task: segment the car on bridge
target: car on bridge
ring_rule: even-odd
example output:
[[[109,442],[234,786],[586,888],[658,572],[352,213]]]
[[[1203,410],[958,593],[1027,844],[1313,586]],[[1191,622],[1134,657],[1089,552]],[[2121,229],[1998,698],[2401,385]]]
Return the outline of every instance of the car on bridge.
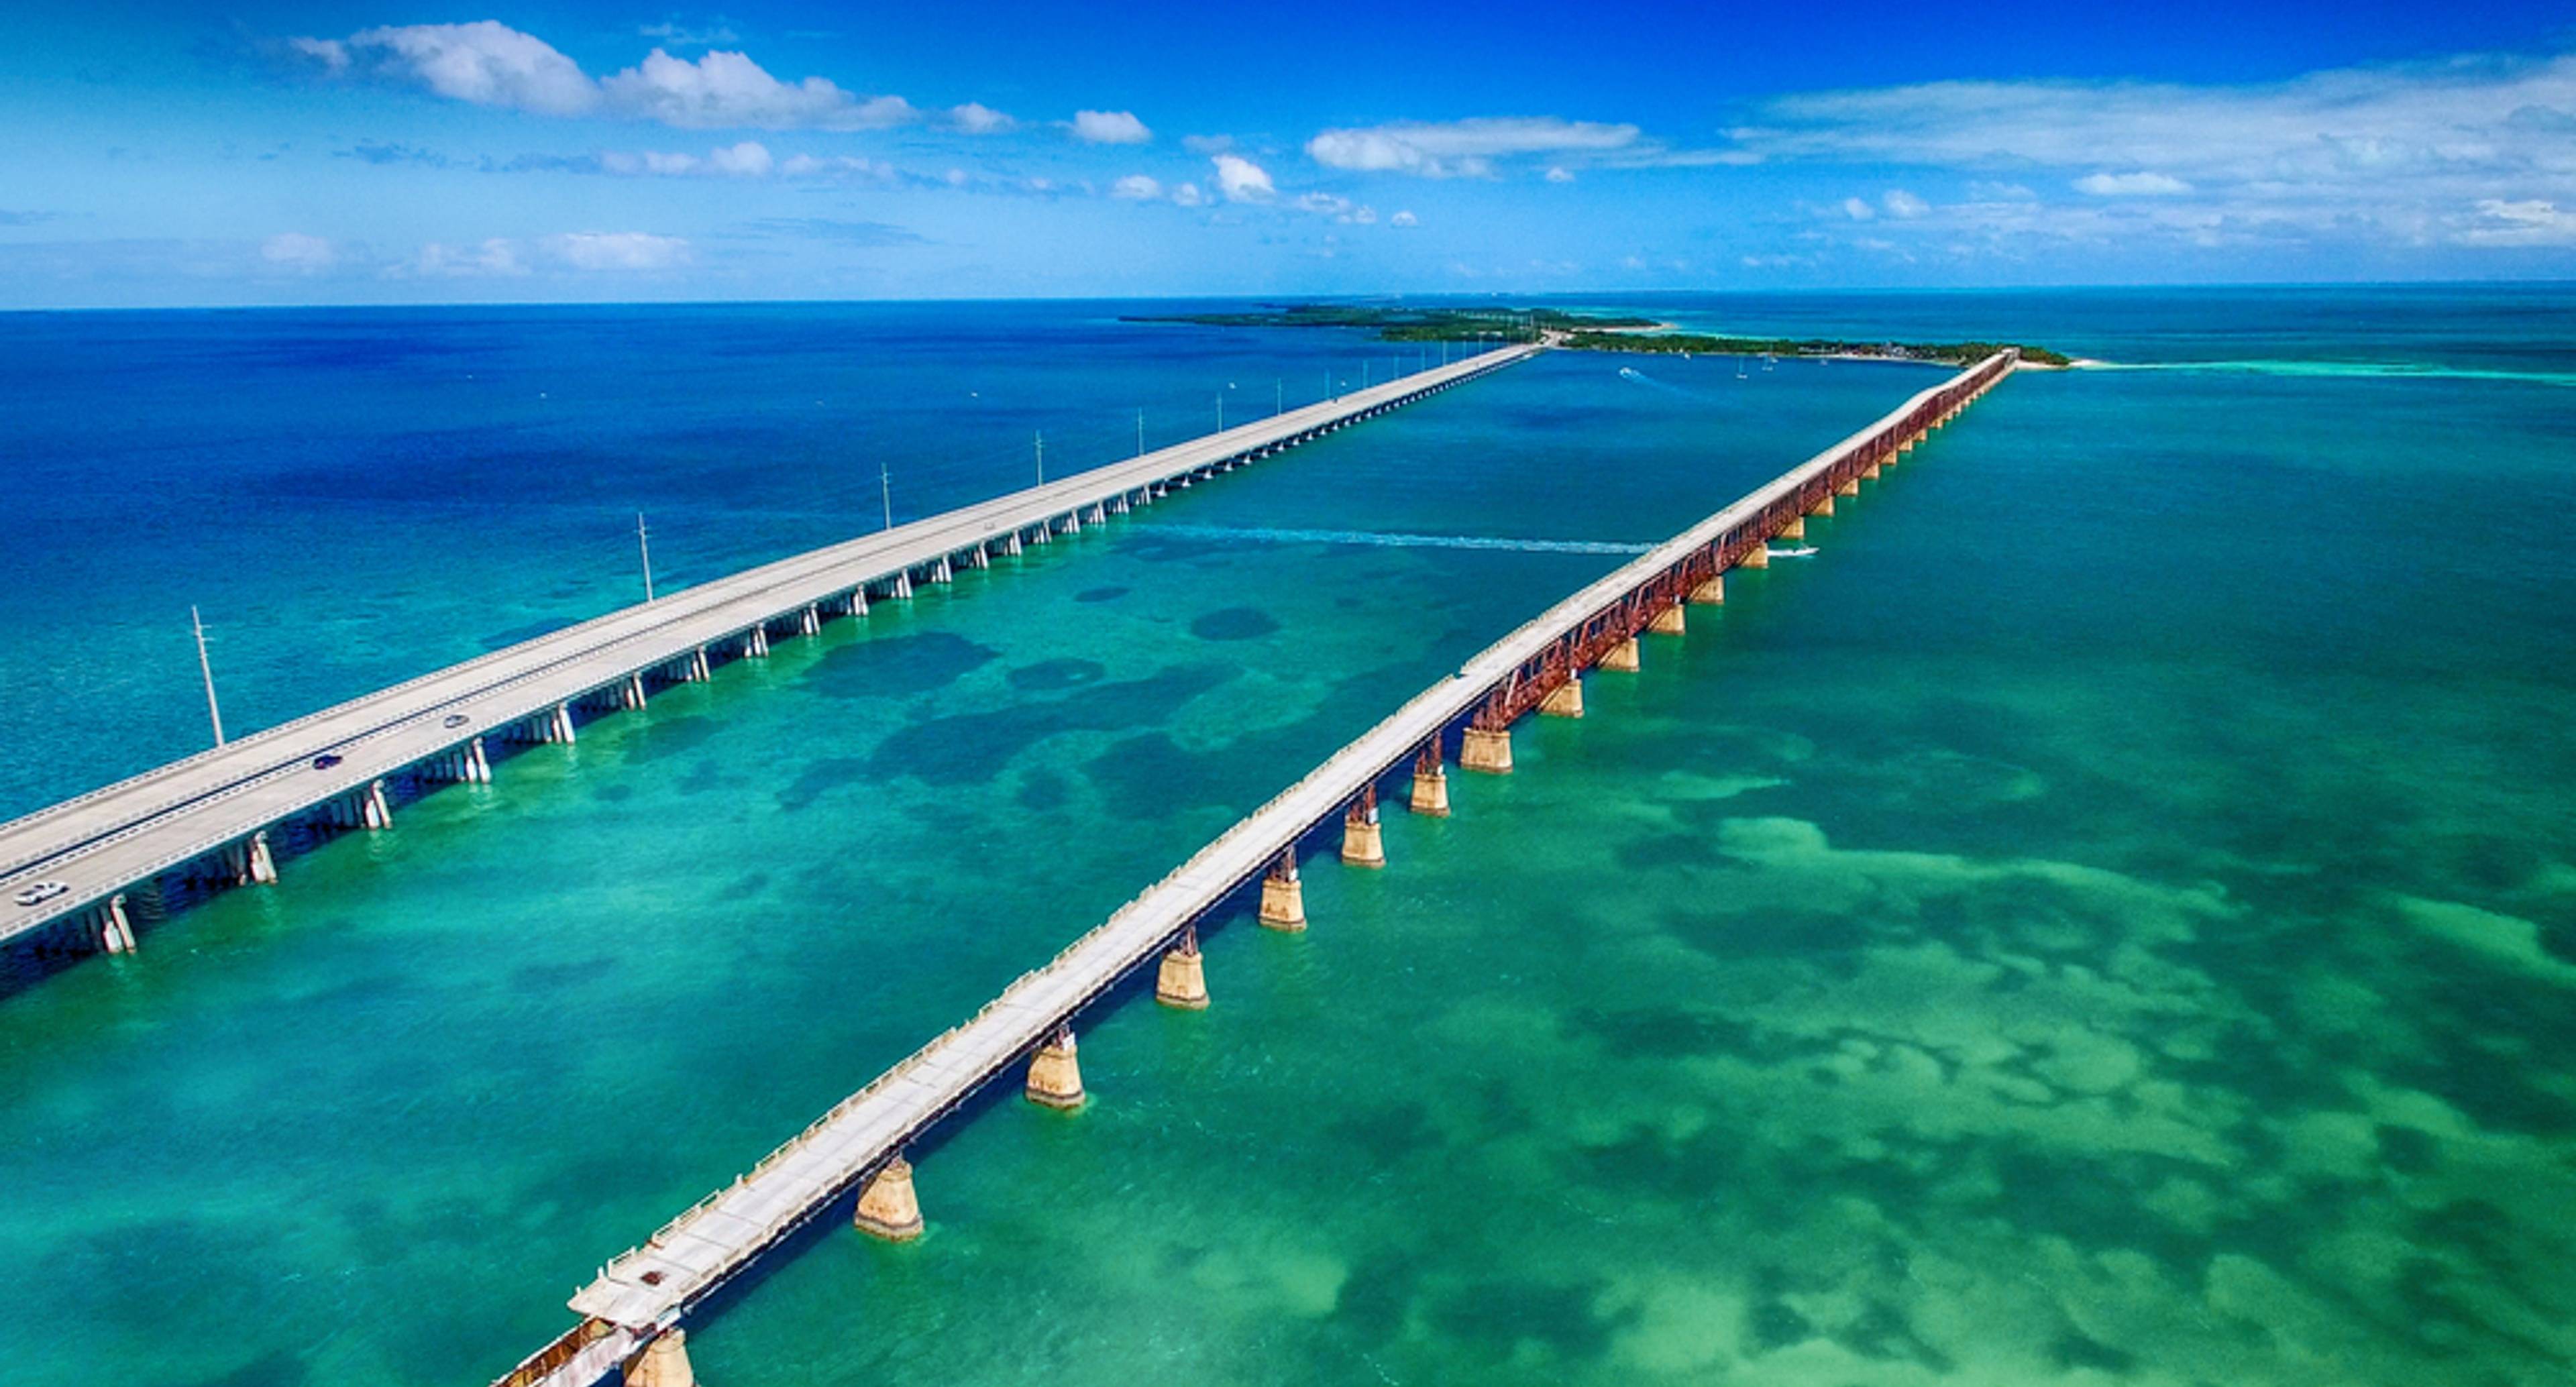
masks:
[[[344,758],[337,754],[325,754],[313,758],[311,765],[314,770],[326,770],[339,765],[343,762]]]
[[[470,719],[462,713],[449,714],[443,721],[442,726],[451,729],[465,725]]]
[[[70,889],[65,883],[53,880],[43,880],[34,883],[16,892],[12,898],[15,904],[21,907],[34,907],[68,893]]]

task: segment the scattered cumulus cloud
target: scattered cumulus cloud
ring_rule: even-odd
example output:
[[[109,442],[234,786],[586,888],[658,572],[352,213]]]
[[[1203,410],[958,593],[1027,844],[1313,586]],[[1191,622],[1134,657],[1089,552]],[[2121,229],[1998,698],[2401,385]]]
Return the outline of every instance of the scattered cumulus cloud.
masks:
[[[339,252],[331,240],[309,234],[290,232],[271,236],[261,246],[261,257],[267,264],[300,273],[322,273],[334,267],[339,261]]]
[[[1185,207],[1197,207],[1206,205],[1209,199],[1200,187],[1192,182],[1183,182],[1174,186],[1171,191],[1171,199],[1177,205]]]
[[[426,243],[413,258],[386,268],[386,275],[397,278],[472,278],[525,276],[532,271],[515,242],[505,238],[489,238],[473,246],[454,246],[439,242]]]
[[[691,244],[684,238],[629,231],[567,233],[546,238],[544,246],[549,254],[572,268],[585,271],[649,271],[671,268],[687,260]]]
[[[1396,227],[1415,227],[1419,225],[1418,219],[1414,213],[1408,210],[1398,210],[1389,220],[1389,225]]]
[[[990,134],[1005,133],[1017,127],[1017,121],[1007,114],[974,101],[950,108],[947,114],[947,123],[953,128],[969,134]]]
[[[1490,177],[1497,159],[1518,155],[1615,152],[1637,145],[1642,131],[1635,125],[1566,120],[1554,117],[1473,118],[1446,123],[1402,122],[1363,128],[1327,129],[1310,139],[1304,149],[1311,159],[1325,167],[1364,172],[1397,172],[1426,177]]]
[[[1103,144],[1141,144],[1151,141],[1151,131],[1138,117],[1127,111],[1099,111],[1083,110],[1076,113],[1069,126],[1074,137],[1085,142]]]
[[[1156,179],[1140,173],[1119,178],[1111,185],[1112,196],[1123,200],[1144,201],[1159,200],[1163,195],[1163,185]]]
[[[542,114],[652,120],[685,128],[874,129],[909,123],[921,114],[899,96],[863,98],[819,76],[783,83],[740,51],[714,50],[690,61],[656,47],[636,66],[595,79],[542,39],[492,21],[374,27],[342,39],[294,38],[288,48],[330,76],[378,80],[419,87],[447,99]]]
[[[1921,197],[1902,189],[1891,189],[1881,197],[1881,205],[1889,216],[1901,219],[1912,219],[1924,216],[1931,210],[1930,204]]]
[[[2152,171],[2137,171],[2126,173],[2096,173],[2074,181],[2072,186],[2079,191],[2096,196],[2168,196],[2192,192],[2192,185],[2179,178]]]
[[[1869,221],[1876,213],[1871,204],[1858,197],[1848,197],[1841,203],[1841,209],[1852,221]]]
[[[639,28],[639,36],[682,47],[703,47],[737,42],[739,36],[725,21],[717,20],[703,27],[692,27],[675,19]]]
[[[2552,201],[2537,199],[2517,201],[2486,199],[2479,200],[2473,221],[2462,230],[2461,239],[2472,244],[2499,246],[2576,245],[2576,209],[2562,209]]]
[[[1238,155],[1226,153],[1215,156],[1212,160],[1219,192],[1229,202],[1268,202],[1276,196],[1276,188],[1267,170]]]

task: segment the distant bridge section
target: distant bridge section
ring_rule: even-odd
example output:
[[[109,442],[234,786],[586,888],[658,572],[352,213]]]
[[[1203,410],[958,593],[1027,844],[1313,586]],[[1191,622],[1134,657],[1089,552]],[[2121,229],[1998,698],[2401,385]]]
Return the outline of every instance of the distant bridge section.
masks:
[[[584,719],[642,705],[656,687],[706,679],[715,662],[767,656],[772,638],[816,634],[825,620],[865,614],[871,601],[909,598],[918,585],[950,582],[958,567],[981,567],[1207,479],[1515,364],[1542,348],[1514,345],[858,539],[800,554],[598,617],[251,735],[0,825],[0,945],[24,938],[121,953],[136,946],[133,915],[159,912],[165,890],[273,883],[277,877],[270,831],[288,824],[375,830],[390,826],[400,795],[450,781],[490,781],[493,743],[572,740]]]

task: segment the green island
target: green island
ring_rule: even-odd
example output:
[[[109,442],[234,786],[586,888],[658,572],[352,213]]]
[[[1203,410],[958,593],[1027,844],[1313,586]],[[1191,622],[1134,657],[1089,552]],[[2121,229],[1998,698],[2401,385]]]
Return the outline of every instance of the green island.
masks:
[[[1977,341],[1942,343],[1877,342],[1819,338],[1772,338],[1649,331],[1665,326],[1654,319],[1544,309],[1419,307],[1301,304],[1261,310],[1169,315],[1130,315],[1123,321],[1229,327],[1324,327],[1374,329],[1381,339],[1399,341],[1547,340],[1564,349],[1659,354],[1859,358],[1965,366],[2008,346],[2016,346],[2027,364],[2057,367],[2071,364],[2064,354],[2038,346]]]

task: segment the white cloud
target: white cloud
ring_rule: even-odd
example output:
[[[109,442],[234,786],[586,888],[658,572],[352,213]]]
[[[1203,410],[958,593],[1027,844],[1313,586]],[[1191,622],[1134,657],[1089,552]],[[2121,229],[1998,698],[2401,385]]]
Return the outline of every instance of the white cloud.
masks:
[[[1007,114],[975,102],[969,102],[950,108],[947,114],[948,123],[955,128],[968,134],[989,134],[1006,132],[1016,127],[1017,121]]]
[[[1212,161],[1219,191],[1229,202],[1267,202],[1275,196],[1276,190],[1270,175],[1259,166],[1237,155],[1228,153],[1215,156]]]
[[[1373,127],[1325,130],[1308,141],[1305,153],[1320,165],[1350,170],[1403,172],[1428,177],[1487,176],[1496,158],[1525,154],[1606,153],[1635,146],[1641,134],[1637,126],[1536,117],[1532,118],[1475,118],[1445,123],[1401,122]]]
[[[883,96],[863,101],[824,78],[809,77],[792,84],[778,81],[742,52],[710,51],[691,63],[656,48],[637,66],[602,79],[598,86],[606,103],[619,111],[686,128],[736,127],[861,129],[890,127],[916,119],[919,113],[900,97]]]
[[[1548,167],[1544,176],[1547,182],[1557,184],[1567,184],[1575,181],[1574,173],[1562,165]]]
[[[1171,191],[1171,198],[1175,204],[1185,207],[1196,207],[1204,205],[1208,200],[1207,196],[1194,182],[1184,182],[1174,186]]]
[[[1159,199],[1163,194],[1163,187],[1159,181],[1147,175],[1135,174],[1119,178],[1111,185],[1112,196],[1123,200],[1146,201]]]
[[[686,47],[699,47],[738,42],[738,36],[728,24],[719,21],[703,29],[692,29],[673,20],[640,27],[639,36]]]
[[[1077,112],[1069,126],[1076,139],[1092,143],[1115,144],[1139,144],[1152,140],[1151,130],[1131,112],[1121,111],[1111,112],[1084,110]]]
[[[261,246],[262,259],[269,264],[307,274],[319,273],[331,269],[339,260],[338,250],[330,240],[307,234],[290,232],[271,236]]]
[[[756,142],[744,141],[733,146],[714,150],[709,157],[709,165],[716,173],[741,177],[759,177],[768,175],[774,167],[772,156],[766,147]]]
[[[1408,210],[1398,210],[1389,220],[1391,226],[1400,227],[1414,227],[1420,224],[1415,214]]]
[[[516,244],[505,238],[489,238],[472,247],[457,247],[438,242],[426,243],[414,258],[388,267],[385,272],[390,277],[466,278],[471,277],[517,277],[531,273]]]
[[[1921,218],[1931,210],[1929,203],[1917,195],[1902,189],[1891,189],[1882,196],[1881,205],[1890,216],[1902,219]]]
[[[2576,210],[2562,209],[2552,201],[2536,199],[2517,201],[2484,198],[2477,205],[2475,221],[2461,232],[2460,239],[2471,244],[2503,246],[2576,245]]]
[[[349,70],[360,54],[372,54],[390,73],[403,75],[439,95],[475,104],[512,107],[553,115],[583,115],[600,104],[600,90],[571,59],[534,36],[490,20],[463,23],[381,26],[358,32],[345,41],[298,40],[298,49],[321,58],[334,73]]]
[[[1870,204],[1857,197],[1847,197],[1841,205],[1841,210],[1851,219],[1857,221],[1865,221],[1874,217],[1874,210]]]
[[[2097,196],[2168,196],[2192,192],[2192,185],[2179,178],[2153,171],[2137,171],[2119,174],[2096,173],[2074,181],[2072,185],[2078,191]]]
[[[740,51],[708,51],[692,62],[655,47],[638,65],[596,80],[542,39],[492,20],[458,23],[374,27],[341,39],[291,38],[289,48],[335,76],[362,74],[423,88],[448,99],[550,115],[647,119],[685,128],[812,128],[846,130],[883,128],[918,120],[920,113],[899,96],[860,97],[819,76],[783,83]]]
[[[685,239],[640,232],[578,232],[549,237],[544,244],[549,253],[573,268],[586,271],[645,271],[666,269],[686,261],[690,244]]]
[[[777,166],[781,175],[792,178],[832,177],[846,175],[891,181],[900,176],[895,167],[887,163],[856,156],[817,156],[797,153]]]

